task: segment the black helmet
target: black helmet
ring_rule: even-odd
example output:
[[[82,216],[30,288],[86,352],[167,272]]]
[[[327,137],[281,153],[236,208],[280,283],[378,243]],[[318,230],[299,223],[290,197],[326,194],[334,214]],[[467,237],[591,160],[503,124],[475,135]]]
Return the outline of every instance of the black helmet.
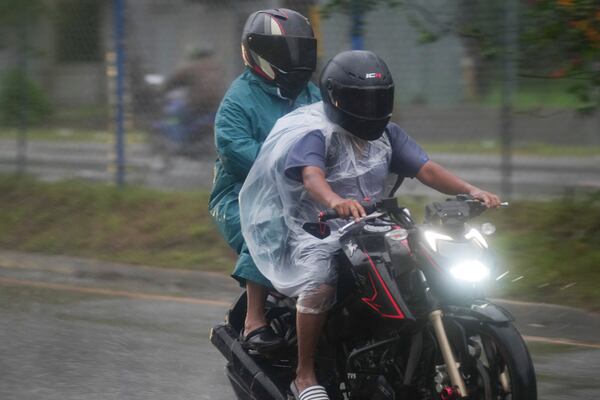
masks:
[[[375,140],[381,137],[393,111],[394,95],[394,85],[392,77],[385,62],[372,52],[371,51],[347,51],[340,53],[330,60],[321,73],[320,82],[320,87],[326,114],[330,120],[356,136],[368,140]]]
[[[311,26],[307,18],[295,11],[287,9],[271,9],[257,11],[249,16],[243,30],[242,39],[242,55],[244,62],[253,72],[279,88],[282,96],[289,99],[295,99],[307,84],[316,67],[316,40]]]

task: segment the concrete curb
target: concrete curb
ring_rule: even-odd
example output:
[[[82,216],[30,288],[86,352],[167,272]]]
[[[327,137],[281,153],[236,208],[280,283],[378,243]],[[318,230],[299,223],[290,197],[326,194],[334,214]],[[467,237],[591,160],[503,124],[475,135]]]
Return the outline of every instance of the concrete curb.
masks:
[[[142,291],[194,297],[209,297],[214,300],[231,301],[240,290],[235,281],[219,273],[154,267],[119,263],[113,263],[83,258],[59,255],[49,255],[0,250],[0,276],[5,277],[32,280],[53,283],[63,283],[86,286],[101,286],[119,290]]]

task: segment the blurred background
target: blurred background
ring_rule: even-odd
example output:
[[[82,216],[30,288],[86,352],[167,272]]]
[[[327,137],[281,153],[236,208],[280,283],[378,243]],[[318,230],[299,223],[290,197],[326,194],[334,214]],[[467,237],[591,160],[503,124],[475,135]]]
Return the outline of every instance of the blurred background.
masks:
[[[369,49],[385,59],[396,82],[396,105],[393,117],[435,160],[473,184],[498,193],[512,204],[508,209],[486,213],[481,222],[492,222],[499,228],[490,240],[498,253],[499,275],[490,295],[505,299],[533,351],[543,399],[597,398],[596,372],[600,365],[600,103],[600,0],[0,0],[0,327],[1,370],[10,372],[0,379],[1,398],[194,398],[207,387],[211,394],[199,398],[228,398],[220,359],[204,339],[238,289],[231,282],[194,274],[215,271],[226,277],[237,259],[221,238],[206,211],[214,165],[213,118],[224,92],[243,68],[240,52],[241,31],[248,15],[259,9],[279,7],[292,8],[309,17],[318,40],[318,73],[328,58],[345,49]],[[445,197],[407,179],[399,190],[400,199],[419,219],[425,203]],[[218,299],[221,308],[205,310],[192,300],[184,307],[171,298],[147,296],[151,294]],[[166,268],[164,274],[130,266],[141,265]],[[187,106],[196,103],[193,125],[187,118]],[[114,296],[114,304],[97,299]]]
[[[211,187],[212,117],[227,86],[241,72],[240,39],[244,21],[253,10],[271,7],[294,8],[310,18],[319,41],[319,66],[340,51],[352,48],[371,49],[386,60],[397,84],[394,119],[441,162],[468,179],[509,196],[542,197],[598,189],[600,135],[598,46],[600,42],[598,7],[595,1],[518,1],[438,0],[416,1],[295,0],[275,1],[139,0],[102,1],[94,0],[2,0],[0,23],[0,141],[0,169],[25,171],[51,179],[69,176],[147,184],[163,187]],[[185,136],[178,123],[188,90],[202,102],[195,134]],[[420,193],[424,190],[409,182],[404,190]],[[51,140],[53,149],[41,145]],[[78,145],[57,142],[87,142]],[[189,165],[190,160],[207,164]],[[63,155],[52,156],[64,147]]]

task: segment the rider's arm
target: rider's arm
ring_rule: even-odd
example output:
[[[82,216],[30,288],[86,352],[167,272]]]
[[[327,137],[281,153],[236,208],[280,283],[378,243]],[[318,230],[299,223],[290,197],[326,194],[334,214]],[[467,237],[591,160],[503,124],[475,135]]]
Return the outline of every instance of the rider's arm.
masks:
[[[304,187],[311,197],[318,202],[328,208],[336,209],[340,217],[344,218],[352,216],[356,219],[366,216],[366,212],[362,206],[358,201],[351,199],[345,199],[336,194],[331,188],[326,179],[325,173],[321,168],[313,166],[307,166],[302,169],[302,178]]]
[[[363,207],[355,200],[342,198],[332,190],[326,179],[326,149],[325,138],[319,129],[306,134],[297,141],[288,152],[285,164],[285,174],[287,178],[303,184],[305,189],[311,197],[325,208],[334,208],[343,219],[350,216],[357,218],[365,215]]]
[[[499,199],[496,195],[482,190],[464,181],[438,164],[430,160],[428,156],[422,148],[406,133],[396,124],[390,123],[387,128],[388,135],[392,149],[392,156],[390,170],[398,175],[406,177],[415,177],[425,184],[445,194],[458,194],[465,193],[470,195],[485,202],[488,207],[498,207],[500,203]]]
[[[237,103],[225,99],[222,104],[216,117],[215,124],[216,149],[220,159],[226,171],[242,180],[245,179],[257,156],[261,145],[252,135],[252,125],[248,113]]]
[[[426,185],[435,189],[443,193],[453,195],[463,193],[469,194],[476,198],[481,200],[489,207],[498,207],[500,204],[500,199],[494,194],[480,189],[464,181],[438,164],[430,160],[424,164],[416,175],[417,179]]]

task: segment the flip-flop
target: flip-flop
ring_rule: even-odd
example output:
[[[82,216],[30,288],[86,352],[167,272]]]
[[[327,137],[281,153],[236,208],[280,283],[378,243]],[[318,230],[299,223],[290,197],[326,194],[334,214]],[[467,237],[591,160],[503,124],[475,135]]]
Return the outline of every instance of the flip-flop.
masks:
[[[295,400],[330,400],[324,387],[320,385],[311,386],[305,389],[300,393],[299,392],[294,381],[291,382],[290,389],[293,395]]]

